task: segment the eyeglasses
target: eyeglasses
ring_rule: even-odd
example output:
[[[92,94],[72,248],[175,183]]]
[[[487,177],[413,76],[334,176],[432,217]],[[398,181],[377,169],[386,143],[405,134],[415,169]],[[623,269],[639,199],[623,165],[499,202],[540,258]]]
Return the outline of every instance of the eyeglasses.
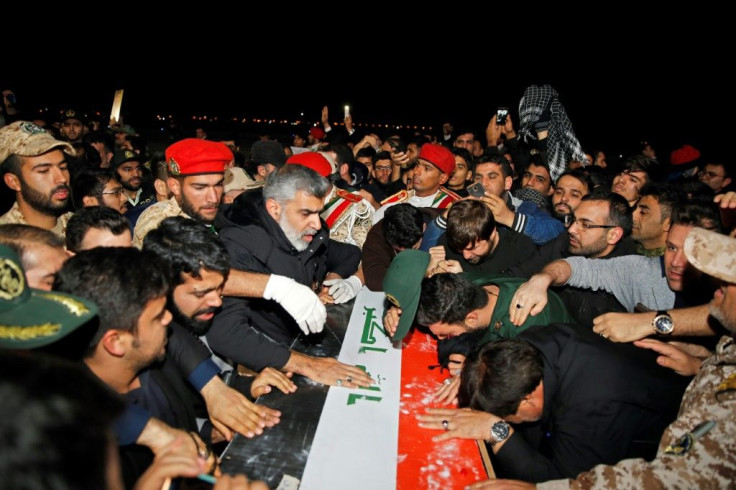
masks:
[[[566,218],[567,226],[570,227],[577,223],[580,228],[584,231],[591,229],[599,228],[608,229],[617,227],[617,225],[602,225],[592,224],[588,222],[568,215]]]
[[[373,169],[377,172],[390,172],[392,169],[392,167],[390,166],[377,166]]]
[[[712,171],[700,170],[697,175],[700,177],[704,176],[702,175],[707,175],[709,179],[715,178],[718,177],[724,177],[724,175],[719,174]]]
[[[118,188],[112,191],[106,192],[102,192],[99,194],[104,195],[113,195],[119,197],[124,193],[124,189],[121,187],[122,188]]]

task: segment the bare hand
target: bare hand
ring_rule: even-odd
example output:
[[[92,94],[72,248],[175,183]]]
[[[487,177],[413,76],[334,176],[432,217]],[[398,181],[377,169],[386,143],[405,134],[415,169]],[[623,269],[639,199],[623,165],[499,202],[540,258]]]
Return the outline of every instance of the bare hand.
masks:
[[[638,347],[652,350],[662,355],[657,357],[656,362],[662,366],[670,369],[683,376],[694,376],[699,370],[702,362],[701,360],[686,353],[676,347],[665,342],[653,339],[643,339],[633,343]]]
[[[447,429],[442,433],[432,438],[432,440],[437,442],[453,438],[470,439],[485,439],[489,438],[491,425],[501,419],[487,412],[470,410],[470,409],[431,409],[427,409],[427,414],[417,415],[416,417],[419,421],[419,427],[430,429],[444,430],[442,422],[448,421]]]
[[[237,475],[233,476],[225,475],[217,479],[217,481],[213,487],[213,490],[268,490],[268,486],[262,481],[257,481],[249,482],[245,475]]]
[[[652,322],[653,316],[651,312],[639,313],[621,313],[611,312],[596,317],[593,321],[593,331],[614,342],[630,342],[644,338],[654,333]]]
[[[281,412],[261,405],[255,405],[240,393],[224,384],[218,377],[214,377],[201,391],[206,403],[210,420],[215,428],[220,431],[227,440],[232,439],[232,431],[237,432],[249,438],[262,434],[264,427],[271,427],[279,423]]]
[[[458,375],[446,379],[451,382],[443,382],[440,388],[433,395],[436,401],[445,405],[450,404],[457,404],[457,395],[460,385],[460,376]]]
[[[437,245],[429,249],[430,259],[425,276],[429,277],[434,274],[436,268],[440,261],[444,261],[446,257],[446,251],[443,245]]]
[[[290,380],[294,373],[289,372],[283,373],[271,367],[266,367],[260,372],[251,385],[250,391],[253,398],[257,398],[262,395],[272,391],[271,386],[275,387],[286,394],[294,393],[298,387]]]
[[[515,480],[497,480],[488,480],[472,484],[468,488],[471,490],[485,490],[489,489],[498,490],[531,490],[536,489],[536,484]]]
[[[135,483],[134,490],[161,490],[166,480],[181,477],[195,477],[201,473],[206,473],[207,462],[198,456],[196,450],[192,451],[191,447],[193,443],[187,433],[179,436],[159,452],[155,454],[155,458],[151,464]]]
[[[391,306],[384,315],[383,322],[384,327],[389,336],[393,337],[395,333],[399,323],[400,317],[402,310],[395,306]]]
[[[329,107],[325,106],[322,108],[321,117],[321,121],[324,127],[329,127],[329,115],[328,108]]]
[[[547,303],[547,292],[550,282],[548,276],[541,274],[533,275],[529,281],[523,284],[518,288],[511,301],[509,307],[509,313],[512,323],[517,326],[523,325],[529,315],[534,316],[542,312]]]
[[[736,208],[736,192],[730,191],[723,194],[716,195],[714,199],[714,203],[719,203],[720,208],[727,208],[732,209]]]
[[[503,224],[508,227],[511,227],[514,221],[515,213],[509,209],[504,199],[497,196],[487,194],[480,198],[489,208],[492,212],[497,223]]]
[[[366,372],[359,368],[339,362],[337,359],[329,357],[311,357],[310,364],[306,376],[310,379],[329,386],[337,386],[340,379],[339,385],[347,388],[368,387],[372,385],[374,381]]]
[[[323,305],[330,304],[334,304],[335,302],[333,298],[329,293],[329,287],[323,286],[321,291],[318,295],[319,300],[320,300]]]
[[[509,114],[506,119],[505,125],[502,127],[501,132],[505,135],[507,139],[511,139],[517,136],[516,135],[516,134],[513,127],[511,115]]]
[[[404,152],[397,152],[392,148],[390,152],[392,161],[394,165],[398,165],[404,168],[408,165],[410,161],[410,157]]]
[[[491,119],[486,129],[487,146],[498,146],[499,140],[501,136],[502,131],[501,127],[497,125],[495,114]]]
[[[449,359],[448,368],[452,375],[459,375],[466,359],[465,355],[457,353],[449,355]]]

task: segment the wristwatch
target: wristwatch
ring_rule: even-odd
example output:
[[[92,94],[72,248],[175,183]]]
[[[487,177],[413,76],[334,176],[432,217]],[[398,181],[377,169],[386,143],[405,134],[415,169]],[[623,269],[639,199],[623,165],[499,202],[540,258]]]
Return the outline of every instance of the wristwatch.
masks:
[[[500,420],[492,425],[490,430],[490,434],[491,438],[490,443],[491,447],[495,446],[496,444],[505,440],[509,436],[510,428],[509,424],[502,420]]]
[[[653,328],[657,334],[664,335],[668,335],[672,333],[674,327],[674,323],[672,317],[664,310],[659,310],[656,314],[652,321]]]

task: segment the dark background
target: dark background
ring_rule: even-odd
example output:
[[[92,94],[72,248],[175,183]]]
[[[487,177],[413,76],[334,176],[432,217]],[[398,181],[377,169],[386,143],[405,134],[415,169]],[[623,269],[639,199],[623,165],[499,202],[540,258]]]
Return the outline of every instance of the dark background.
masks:
[[[719,40],[689,31],[686,37],[679,29],[662,36],[641,25],[618,25],[613,32],[590,30],[558,40],[538,31],[527,47],[506,39],[502,44],[484,31],[473,31],[473,42],[450,32],[429,36],[429,27],[420,24],[405,32],[403,39],[375,40],[376,29],[354,32],[347,51],[338,50],[347,42],[338,32],[320,38],[320,31],[291,31],[283,24],[285,44],[276,44],[274,31],[265,37],[251,30],[239,31],[221,39],[200,33],[187,40],[187,29],[160,30],[153,38],[141,29],[142,43],[133,43],[135,38],[107,46],[112,52],[102,56],[82,51],[80,57],[20,68],[23,60],[7,63],[0,73],[0,87],[12,87],[27,115],[40,108],[48,108],[52,115],[67,106],[108,113],[115,89],[125,88],[123,111],[125,122],[146,133],[160,131],[157,114],[173,114],[189,136],[198,123],[191,116],[219,116],[218,123],[205,128],[213,139],[235,132],[246,147],[259,128],[222,125],[223,119],[237,117],[297,120],[303,112],[307,121],[318,122],[322,105],[330,106],[332,123],[342,120],[342,106],[349,104],[355,123],[406,124],[432,126],[437,133],[443,122],[474,129],[480,136],[498,106],[509,106],[514,121],[526,85],[550,82],[557,90],[586,152],[602,149],[612,157],[634,153],[642,139],[652,142],[660,161],[667,162],[670,151],[686,143],[696,146],[708,157],[730,158],[730,132],[735,108],[729,63],[713,55],[723,46]],[[272,134],[286,137],[293,128],[274,126]],[[729,35],[713,24],[712,32],[725,37]]]

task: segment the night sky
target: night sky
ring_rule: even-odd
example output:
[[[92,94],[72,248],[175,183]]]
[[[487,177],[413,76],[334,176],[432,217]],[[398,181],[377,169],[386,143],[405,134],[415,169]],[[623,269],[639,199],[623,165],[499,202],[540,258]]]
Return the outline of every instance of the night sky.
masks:
[[[723,98],[729,67],[699,61],[687,64],[676,49],[658,56],[598,51],[598,57],[550,59],[544,64],[519,61],[512,63],[502,57],[490,63],[478,55],[464,63],[447,56],[409,51],[406,65],[387,62],[383,55],[364,62],[327,60],[317,61],[260,53],[235,64],[221,52],[179,68],[176,61],[150,69],[107,70],[94,76],[61,76],[52,83],[31,71],[0,73],[0,86],[13,88],[25,108],[76,106],[86,110],[109,112],[115,88],[126,89],[123,109],[127,121],[137,127],[149,127],[155,114],[176,114],[187,127],[192,114],[226,117],[238,116],[295,119],[302,111],[309,120],[318,121],[321,107],[327,103],[332,112],[331,121],[340,120],[344,104],[350,105],[355,122],[431,125],[437,129],[445,121],[482,131],[498,105],[511,107],[514,120],[524,88],[531,83],[551,83],[557,90],[585,150],[590,152],[598,148],[628,154],[642,138],[652,141],[662,162],[671,150],[687,142],[707,154],[720,157],[727,154],[735,106],[732,96]]]

